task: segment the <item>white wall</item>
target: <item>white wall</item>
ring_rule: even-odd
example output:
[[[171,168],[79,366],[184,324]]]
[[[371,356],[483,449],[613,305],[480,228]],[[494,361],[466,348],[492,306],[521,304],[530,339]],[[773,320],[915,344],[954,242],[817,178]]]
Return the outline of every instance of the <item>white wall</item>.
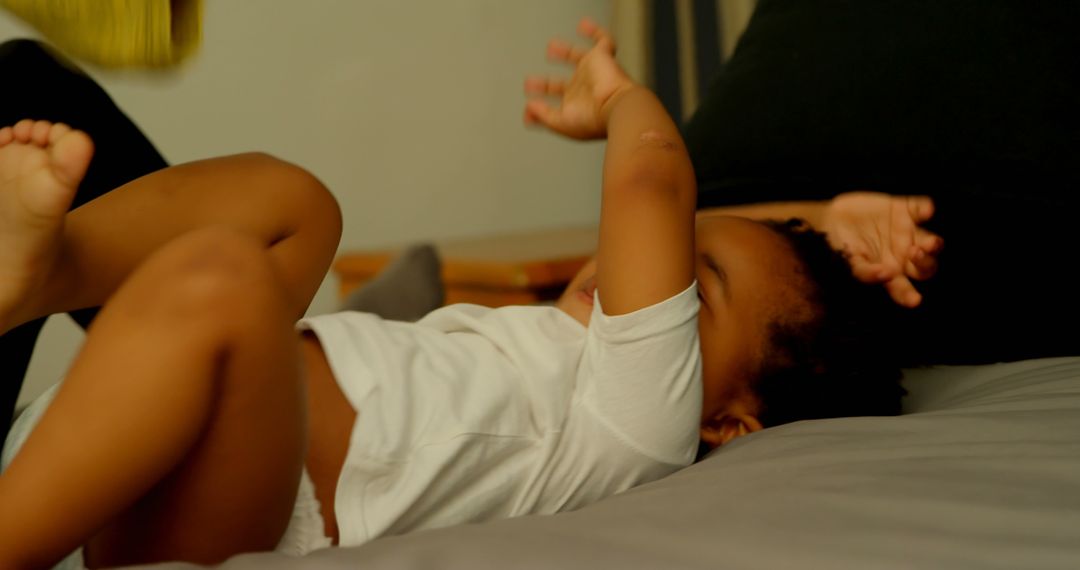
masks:
[[[601,145],[569,142],[521,127],[523,75],[557,70],[544,62],[545,41],[554,34],[572,39],[577,19],[585,14],[606,23],[609,0],[208,0],[203,48],[195,60],[175,73],[153,75],[90,70],[172,163],[252,150],[266,151],[310,169],[330,187],[342,205],[346,221],[341,250],[429,239],[595,223],[599,209]],[[65,319],[53,318],[36,352],[23,402],[62,375],[81,337]],[[333,279],[329,278],[313,303],[313,314],[334,309]],[[21,24],[0,14],[0,40],[29,34]]]

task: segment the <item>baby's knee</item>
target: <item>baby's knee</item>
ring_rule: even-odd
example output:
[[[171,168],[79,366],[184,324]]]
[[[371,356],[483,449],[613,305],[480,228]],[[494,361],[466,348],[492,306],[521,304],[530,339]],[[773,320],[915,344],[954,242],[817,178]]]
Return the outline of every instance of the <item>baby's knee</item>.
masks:
[[[336,226],[340,229],[341,217],[340,206],[331,191],[314,174],[302,167],[265,153],[249,153],[243,157],[253,163],[263,175],[274,182],[275,199],[291,206],[300,214],[323,226]]]
[[[158,302],[170,305],[170,310],[191,317],[200,316],[225,320],[246,313],[277,312],[278,305],[285,305],[284,290],[270,254],[262,243],[242,233],[226,228],[207,228],[187,234],[166,246],[148,269],[156,274],[150,276],[157,282]]]

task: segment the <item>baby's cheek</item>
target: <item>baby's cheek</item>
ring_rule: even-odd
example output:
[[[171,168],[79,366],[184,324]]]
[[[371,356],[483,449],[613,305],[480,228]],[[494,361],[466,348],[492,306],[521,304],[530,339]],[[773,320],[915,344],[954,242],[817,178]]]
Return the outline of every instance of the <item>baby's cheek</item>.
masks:
[[[592,293],[595,288],[596,260],[595,256],[581,268],[570,282],[556,303],[558,308],[587,327],[592,311],[592,299],[584,298]],[[588,288],[588,293],[582,294]]]
[[[592,305],[586,302],[581,298],[580,289],[568,289],[566,293],[556,302],[556,307],[583,325],[587,327],[592,313]]]
[[[594,256],[580,268],[571,281],[568,290],[580,287],[587,279],[594,278],[596,273],[596,259]]]

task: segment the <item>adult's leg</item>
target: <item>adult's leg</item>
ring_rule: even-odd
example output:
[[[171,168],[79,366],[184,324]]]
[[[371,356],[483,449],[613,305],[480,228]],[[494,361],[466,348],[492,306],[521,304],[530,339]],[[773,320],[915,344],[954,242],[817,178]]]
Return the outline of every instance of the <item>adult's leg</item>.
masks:
[[[274,549],[290,518],[305,451],[305,404],[292,302],[275,263],[260,242],[230,230],[205,229],[173,241],[140,267],[105,306],[89,332],[87,342],[48,411],[0,481],[0,568],[47,567],[84,543],[87,565],[97,567],[178,559],[211,564],[241,552]]]
[[[91,78],[38,42],[27,40],[15,40],[0,44],[0,74],[8,85],[19,85],[17,89],[0,89],[0,125],[10,125],[26,117],[66,123],[90,134],[96,144],[96,153],[71,207],[77,207],[109,191],[148,173],[164,168],[168,165],[152,144]],[[4,440],[32,351],[44,319],[37,319],[0,337],[0,430],[0,445]],[[85,327],[96,312],[95,308],[73,312],[74,319]]]

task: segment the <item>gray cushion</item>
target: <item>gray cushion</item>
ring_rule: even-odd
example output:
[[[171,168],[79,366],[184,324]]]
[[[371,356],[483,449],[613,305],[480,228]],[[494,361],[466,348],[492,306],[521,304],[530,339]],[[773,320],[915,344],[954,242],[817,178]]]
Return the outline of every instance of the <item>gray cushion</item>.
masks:
[[[422,243],[409,246],[401,252],[373,279],[347,296],[340,309],[344,311],[360,311],[376,314],[387,320],[415,321],[442,305],[445,297],[444,285],[441,276],[441,261],[433,244]]]

